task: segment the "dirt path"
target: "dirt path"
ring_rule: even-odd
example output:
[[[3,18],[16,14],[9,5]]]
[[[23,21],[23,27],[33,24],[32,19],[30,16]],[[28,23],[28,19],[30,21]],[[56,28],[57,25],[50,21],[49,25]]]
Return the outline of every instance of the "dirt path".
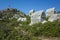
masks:
[[[60,37],[50,37],[52,38],[44,37],[38,37],[39,39],[44,40],[60,40]]]

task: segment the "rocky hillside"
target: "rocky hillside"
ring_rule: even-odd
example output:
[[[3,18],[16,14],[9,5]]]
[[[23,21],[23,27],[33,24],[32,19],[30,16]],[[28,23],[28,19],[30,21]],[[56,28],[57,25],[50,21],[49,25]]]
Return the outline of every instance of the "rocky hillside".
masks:
[[[22,12],[16,9],[11,8],[13,9],[9,8],[6,8],[8,9],[2,10],[0,12],[0,19],[4,19],[2,20],[0,20],[0,40],[60,40],[60,23],[57,19],[56,21],[50,22],[49,21],[43,24],[42,23],[38,23],[34,24],[31,26],[29,25],[30,21],[30,17],[26,15]],[[6,19],[13,18],[14,17],[18,17],[16,18],[21,17],[27,17],[27,21],[23,22],[21,21],[17,22],[15,19],[9,20]]]
[[[22,12],[14,8],[6,8],[8,9],[0,10],[0,18],[5,19],[6,19],[10,18],[14,16],[19,17],[27,17],[25,16],[27,15]]]

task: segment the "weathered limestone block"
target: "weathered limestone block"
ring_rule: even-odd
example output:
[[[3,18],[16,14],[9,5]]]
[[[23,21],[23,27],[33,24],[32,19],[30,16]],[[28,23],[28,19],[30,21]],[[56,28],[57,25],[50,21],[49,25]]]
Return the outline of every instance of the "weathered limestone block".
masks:
[[[45,13],[46,13],[46,17],[51,16],[56,13],[55,8],[51,8],[47,9]]]
[[[31,16],[31,23],[29,24],[33,24],[44,21],[45,19],[45,15],[43,10],[39,10],[41,11],[34,12]]]
[[[52,21],[59,20],[60,20],[60,14],[55,14],[51,16],[48,20],[49,21],[54,22]]]
[[[31,16],[35,11],[33,9],[29,11],[29,16]]]
[[[18,21],[26,21],[26,18],[21,18],[21,17],[16,20]]]

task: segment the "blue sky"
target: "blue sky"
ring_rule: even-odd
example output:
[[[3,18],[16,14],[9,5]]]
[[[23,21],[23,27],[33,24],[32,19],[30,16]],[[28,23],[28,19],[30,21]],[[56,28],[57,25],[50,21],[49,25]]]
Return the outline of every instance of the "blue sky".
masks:
[[[0,0],[0,10],[10,7],[12,8],[16,8],[16,9],[20,10],[25,13],[28,14],[31,9],[34,9],[36,11],[42,10],[46,11],[46,9],[54,7],[56,8],[56,11],[60,11],[60,0]],[[9,6],[9,5],[10,5],[11,6]]]

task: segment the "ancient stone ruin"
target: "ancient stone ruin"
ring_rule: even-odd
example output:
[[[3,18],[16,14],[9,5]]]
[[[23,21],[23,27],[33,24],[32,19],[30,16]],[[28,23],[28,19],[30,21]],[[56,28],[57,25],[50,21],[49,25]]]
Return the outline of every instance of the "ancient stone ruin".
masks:
[[[31,21],[30,25],[41,22],[42,23],[48,22],[46,21],[46,17],[50,17],[48,19],[48,21],[52,21],[51,22],[55,20],[60,20],[60,14],[56,13],[56,12],[55,8],[50,8],[45,11],[47,12],[45,12],[42,10],[35,12],[34,10],[30,10],[29,14],[30,13],[29,17],[30,16],[31,17]]]

